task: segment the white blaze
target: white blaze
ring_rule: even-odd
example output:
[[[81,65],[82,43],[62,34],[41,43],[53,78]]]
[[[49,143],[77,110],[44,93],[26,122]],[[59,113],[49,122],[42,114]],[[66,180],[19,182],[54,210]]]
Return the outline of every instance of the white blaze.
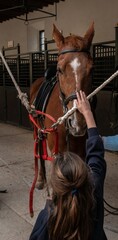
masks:
[[[81,64],[80,63],[76,57],[73,61],[72,59],[72,62],[70,64],[72,68],[75,75],[76,82],[77,84],[77,68],[80,67]]]
[[[73,72],[75,76],[76,86],[77,88],[78,77],[77,73],[77,69],[81,66],[81,64],[78,60],[78,58],[75,58],[75,59],[71,61],[70,65],[72,68]],[[72,118],[72,116],[71,115],[72,120],[71,125],[72,123],[73,128],[75,128],[77,133],[78,132],[79,132],[80,129],[78,125],[77,116],[75,111]],[[77,105],[76,104],[76,100],[73,101],[73,106]]]
[[[77,119],[76,110],[74,113],[74,128],[75,126],[77,133],[79,130],[79,128]],[[74,108],[77,104],[76,105],[76,100],[74,100],[73,102],[73,106]]]

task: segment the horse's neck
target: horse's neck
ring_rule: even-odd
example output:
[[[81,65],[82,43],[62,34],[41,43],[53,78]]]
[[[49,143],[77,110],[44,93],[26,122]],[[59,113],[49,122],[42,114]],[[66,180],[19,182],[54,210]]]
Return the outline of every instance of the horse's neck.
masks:
[[[43,76],[42,78],[40,78],[33,82],[33,83],[30,89],[30,103],[31,105],[34,100],[36,96],[41,85],[44,80]]]
[[[68,150],[75,153],[80,156],[83,160],[85,160],[86,152],[86,146],[85,148],[86,144],[87,134],[83,135],[85,136],[75,137],[71,136],[73,135],[69,135],[67,142],[68,140]]]

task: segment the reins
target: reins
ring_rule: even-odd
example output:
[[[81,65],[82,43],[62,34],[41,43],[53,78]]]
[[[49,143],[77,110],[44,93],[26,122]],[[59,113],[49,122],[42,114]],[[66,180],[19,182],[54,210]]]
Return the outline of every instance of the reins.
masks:
[[[33,195],[34,191],[38,176],[38,159],[40,159],[43,164],[44,159],[45,160],[51,161],[55,158],[52,156],[52,157],[48,155],[46,139],[47,139],[47,134],[49,134],[53,132],[55,135],[55,145],[53,151],[53,153],[54,155],[58,153],[58,134],[57,129],[53,128],[50,128],[42,129],[38,121],[38,115],[42,115],[48,118],[53,122],[55,122],[55,119],[48,114],[44,113],[40,111],[35,110],[35,114],[33,118],[32,114],[29,114],[29,118],[32,123],[33,123],[34,127],[34,151],[35,169],[35,174],[33,182],[30,190],[29,201],[29,208],[30,216],[32,217],[34,216],[33,205]],[[44,170],[43,172],[45,181],[46,181],[46,175]]]

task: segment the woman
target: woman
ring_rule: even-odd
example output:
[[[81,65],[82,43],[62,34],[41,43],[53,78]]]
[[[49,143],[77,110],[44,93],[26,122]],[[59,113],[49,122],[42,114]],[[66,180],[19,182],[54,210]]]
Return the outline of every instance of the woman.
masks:
[[[105,240],[106,238],[103,228],[104,213],[103,198],[103,194],[104,182],[106,171],[106,164],[104,158],[104,149],[102,140],[98,133],[96,125],[90,106],[89,102],[85,96],[84,92],[80,91],[77,95],[77,102],[78,110],[84,115],[86,122],[88,130],[88,138],[86,142],[86,163],[81,160],[80,157],[70,152],[66,152],[62,154],[57,155],[53,163],[53,168],[51,178],[52,190],[53,188],[52,200],[47,200],[46,206],[40,213],[37,220],[30,237],[30,240]]]

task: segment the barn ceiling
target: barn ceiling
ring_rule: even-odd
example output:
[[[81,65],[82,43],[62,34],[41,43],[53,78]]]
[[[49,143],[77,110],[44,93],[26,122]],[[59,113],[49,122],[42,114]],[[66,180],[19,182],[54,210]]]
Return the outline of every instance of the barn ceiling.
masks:
[[[17,18],[23,20],[25,18],[27,21],[28,15],[28,13],[35,11],[39,11],[43,13],[44,15],[45,16],[41,18],[52,17],[54,17],[56,13],[56,10],[52,13],[44,11],[43,8],[48,6],[49,5],[53,5],[61,1],[66,1],[64,0],[4,0],[0,1],[0,23],[5,22],[3,21],[9,20],[15,18]],[[19,17],[23,15],[24,15],[24,18],[21,18]],[[32,20],[34,20],[33,18]]]

